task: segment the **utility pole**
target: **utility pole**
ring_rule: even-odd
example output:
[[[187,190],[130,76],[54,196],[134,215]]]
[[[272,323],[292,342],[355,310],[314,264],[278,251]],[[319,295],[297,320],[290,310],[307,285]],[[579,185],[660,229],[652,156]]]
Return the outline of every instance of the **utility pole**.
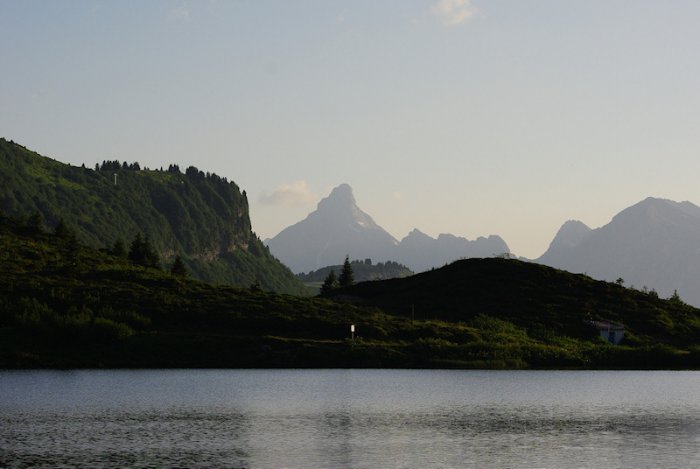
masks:
[[[116,173],[113,174],[114,178],[114,184],[116,187],[117,183],[117,178],[118,174]]]

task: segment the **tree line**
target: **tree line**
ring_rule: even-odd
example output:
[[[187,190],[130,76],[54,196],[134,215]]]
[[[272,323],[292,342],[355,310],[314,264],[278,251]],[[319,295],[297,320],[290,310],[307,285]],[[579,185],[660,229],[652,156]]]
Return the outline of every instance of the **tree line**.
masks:
[[[148,268],[163,270],[162,262],[148,235],[143,235],[139,232],[135,236],[127,248],[123,240],[119,239],[110,247],[102,250],[117,257],[127,259],[135,264]],[[78,243],[75,231],[66,224],[63,219],[59,219],[54,231],[55,236],[66,241],[71,245],[77,248]],[[177,254],[169,270],[170,273],[176,276],[185,277],[189,276],[189,272],[180,255]],[[27,219],[26,226],[38,231],[43,231],[43,224],[39,214],[35,213]]]
[[[337,278],[334,270],[332,268],[322,284],[320,293],[324,296],[328,295],[338,288],[347,287],[354,284],[354,275],[351,263],[348,255],[346,257],[339,276]]]
[[[101,164],[96,162],[95,167],[95,171],[140,171],[142,168],[138,162],[128,163],[127,161],[121,162],[118,160],[103,160]],[[184,174],[189,177],[195,179],[204,179],[218,182],[229,183],[228,179],[226,177],[222,177],[212,172],[205,172],[200,170],[194,166],[188,166],[185,171]],[[165,171],[162,166],[160,169],[155,169],[155,171],[183,174],[180,168],[178,164],[170,164]],[[145,170],[150,170],[146,166]]]

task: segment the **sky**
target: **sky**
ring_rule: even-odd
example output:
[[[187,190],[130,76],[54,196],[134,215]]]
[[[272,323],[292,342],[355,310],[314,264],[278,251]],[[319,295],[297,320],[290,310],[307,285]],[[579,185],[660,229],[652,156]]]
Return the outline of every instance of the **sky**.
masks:
[[[541,256],[564,221],[577,218],[593,228],[606,224],[619,211],[649,196],[700,203],[700,2],[693,0],[328,0],[70,1],[0,0],[0,135],[62,162],[89,166],[106,159],[134,162],[152,168],[193,165],[232,180],[247,192],[254,231],[264,240],[305,217],[332,188],[344,182],[352,185],[359,206],[399,240],[415,227],[434,237],[443,232],[469,238],[499,234],[516,254],[532,258]]]

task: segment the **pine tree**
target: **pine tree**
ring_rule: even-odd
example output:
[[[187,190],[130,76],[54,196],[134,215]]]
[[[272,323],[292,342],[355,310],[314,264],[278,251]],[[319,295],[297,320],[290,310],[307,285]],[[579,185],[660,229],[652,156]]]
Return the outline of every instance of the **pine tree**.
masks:
[[[144,242],[142,238],[141,233],[137,233],[135,237],[131,243],[128,254],[128,259],[137,264],[142,264],[145,257],[145,251]]]
[[[138,232],[131,244],[128,255],[129,260],[137,264],[147,267],[159,269],[161,268],[159,256],[151,244],[148,236],[142,238],[141,234]]]
[[[187,277],[189,273],[184,263],[179,255],[177,255],[170,270],[170,273],[176,276],[181,277]]]
[[[73,235],[72,230],[68,227],[63,218],[60,218],[54,230],[54,233],[56,237],[67,239]]]
[[[350,286],[354,284],[354,277],[353,270],[351,264],[349,260],[349,256],[346,256],[338,281],[340,287],[345,287]]]
[[[148,267],[159,269],[161,268],[160,258],[154,247],[153,247],[147,234],[144,242],[145,246],[145,265]]]
[[[338,285],[337,279],[335,273],[333,269],[331,270],[325,279],[321,287],[320,293],[325,296],[331,293]]]
[[[261,293],[263,290],[261,285],[259,279],[256,278],[255,282],[249,287],[249,290],[252,292],[257,293]]]
[[[112,255],[122,258],[127,258],[128,254],[125,244],[121,239],[118,239],[114,244],[110,251]]]
[[[39,232],[43,232],[43,218],[40,212],[34,211],[28,218],[26,223],[29,228],[35,231]]]
[[[677,305],[685,305],[685,304],[678,293],[677,290],[674,289],[674,291],[672,295],[668,300]]]

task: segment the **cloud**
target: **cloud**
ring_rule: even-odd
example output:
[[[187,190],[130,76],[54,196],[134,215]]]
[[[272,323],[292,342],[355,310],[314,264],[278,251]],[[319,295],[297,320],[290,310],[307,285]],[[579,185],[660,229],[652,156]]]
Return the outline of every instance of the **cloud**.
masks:
[[[345,23],[347,14],[347,10],[344,10],[338,14],[336,18],[336,22],[339,24],[341,24]]]
[[[432,6],[432,10],[434,14],[442,19],[448,26],[455,26],[465,22],[473,18],[477,11],[471,0],[440,0]]]
[[[181,5],[171,10],[168,14],[168,19],[172,21],[177,21],[184,22],[189,20],[190,16],[190,11],[185,5]]]
[[[286,184],[281,184],[271,195],[264,195],[259,198],[260,203],[267,205],[288,206],[302,206],[310,204],[315,200],[315,196],[309,187],[306,181],[301,180]]]

